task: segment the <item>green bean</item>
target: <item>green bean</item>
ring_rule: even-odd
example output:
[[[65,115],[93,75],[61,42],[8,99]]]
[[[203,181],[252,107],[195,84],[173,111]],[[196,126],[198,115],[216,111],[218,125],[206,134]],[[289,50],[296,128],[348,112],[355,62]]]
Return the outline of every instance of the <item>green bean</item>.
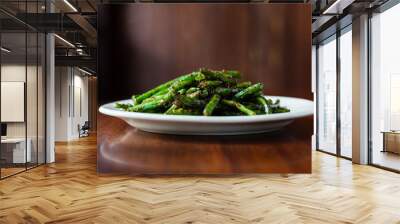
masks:
[[[198,87],[203,89],[208,88],[214,88],[223,84],[223,82],[218,80],[205,80],[207,81],[203,81],[199,83]]]
[[[263,104],[264,110],[264,111],[267,115],[269,113],[269,109],[268,104],[265,98],[266,97],[260,96],[259,95],[256,99],[258,103],[259,102],[262,106]]]
[[[123,110],[128,110],[128,108],[133,106],[134,105],[127,103],[129,104],[117,103],[116,103],[115,107]]]
[[[230,106],[235,107],[242,112],[247,115],[256,115],[256,113],[250,109],[243,105],[238,102],[231,100],[224,100],[226,99],[222,100],[222,102]]]
[[[172,104],[167,111],[164,112],[164,114],[171,114],[176,108],[177,110],[177,106],[174,104]]]
[[[235,88],[219,87],[218,86],[215,90],[215,94],[216,93],[222,96],[228,96],[236,93],[240,91],[239,90]]]
[[[261,92],[263,88],[263,85],[261,83],[257,83],[257,84],[252,85],[243,90],[239,92],[234,95],[234,99],[239,100],[243,99],[247,97]]]
[[[139,104],[144,100],[150,97],[159,92],[169,88],[175,81],[176,80],[171,80],[152,89],[140,95],[134,96],[132,96],[132,99],[135,105]]]
[[[157,109],[163,106],[167,103],[172,101],[174,97],[175,94],[174,91],[171,91],[157,99],[155,99],[151,101],[139,104],[132,107],[128,108],[129,111],[134,112],[145,112]]]
[[[202,91],[200,89],[195,92],[188,94],[186,94],[187,97],[194,98],[198,98],[201,94]]]
[[[195,110],[186,109],[182,108],[175,108],[167,111],[169,112],[166,114],[173,115],[200,115],[200,112]]]
[[[281,107],[280,104],[280,100],[278,99],[273,103],[269,104],[269,109],[270,113],[281,113],[290,112],[290,110],[285,107]],[[271,101],[272,103],[272,100]]]
[[[169,92],[169,90],[170,89],[166,88],[162,90],[161,90],[152,96],[152,97],[156,96],[163,95]]]
[[[176,100],[178,105],[186,107],[199,108],[203,107],[205,104],[205,102],[204,101],[197,98],[197,97],[179,96]]]
[[[147,103],[155,100],[162,99],[164,98],[166,94],[161,95],[155,94],[157,95],[153,95],[153,96],[142,101],[142,103]],[[167,94],[169,92],[168,90]]]
[[[180,90],[176,92],[180,95],[184,95],[186,93],[186,89],[180,89]]]
[[[205,98],[209,96],[210,92],[206,89],[202,90],[201,89],[199,96]]]
[[[209,102],[206,105],[203,111],[203,115],[206,116],[211,116],[214,109],[215,109],[219,102],[221,98],[219,95],[215,94],[216,95],[213,95]]]
[[[132,96],[133,104],[128,103],[124,104],[118,103],[114,106],[119,109],[127,111],[153,113],[159,113],[181,115],[227,116],[281,113],[290,111],[288,108],[280,106],[280,100],[274,101],[263,96],[263,85],[260,83],[253,84],[249,81],[239,82],[241,76],[240,72],[233,70],[219,70],[201,69],[188,74],[180,76],[172,80],[160,85],[141,94]]]
[[[223,70],[223,73],[227,76],[232,77],[230,78],[240,79],[241,77],[241,76],[240,72],[233,70]]]
[[[186,92],[186,94],[190,94],[196,92],[200,90],[198,87],[193,87],[189,88]]]
[[[204,80],[205,78],[204,74],[203,74],[199,72],[194,72],[173,82],[173,83],[170,87],[172,90],[177,91],[186,87],[194,83],[194,82]]]
[[[236,87],[236,88],[240,88],[241,89],[246,88],[252,85],[253,84],[249,81],[245,81],[247,82],[242,82],[237,84]]]
[[[224,71],[214,71],[205,69],[201,69],[200,72],[205,75],[206,79],[209,80],[219,80],[225,83],[234,83],[236,82],[236,78],[232,77],[232,74],[228,73],[224,73]]]
[[[290,110],[288,108],[284,107],[275,107],[277,108],[273,108],[271,109],[271,113],[274,113],[272,114],[277,113],[281,113],[290,112]]]

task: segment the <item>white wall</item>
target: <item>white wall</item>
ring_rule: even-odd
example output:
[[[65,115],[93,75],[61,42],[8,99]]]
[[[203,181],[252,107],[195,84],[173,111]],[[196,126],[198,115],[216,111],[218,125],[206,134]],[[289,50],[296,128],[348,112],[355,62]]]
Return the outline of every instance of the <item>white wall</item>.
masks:
[[[75,68],[69,67],[56,67],[56,75],[55,108],[55,141],[70,141],[79,137],[78,129],[78,125],[83,125],[88,119],[88,78],[81,72]]]
[[[67,141],[69,137],[68,135],[69,129],[69,122],[68,124],[69,116],[69,94],[68,96],[69,91],[70,77],[69,72],[69,68],[65,67],[56,67],[55,70],[55,137],[55,141]]]
[[[74,101],[73,104],[74,106],[72,110],[72,133],[71,133],[74,138],[78,137],[79,133],[77,128],[78,124],[83,125],[85,121],[88,121],[88,77],[86,76],[82,76],[82,73],[80,73],[76,74],[77,70],[74,70],[75,74],[74,75],[74,83],[73,81],[74,90],[73,92],[74,96],[72,96]]]

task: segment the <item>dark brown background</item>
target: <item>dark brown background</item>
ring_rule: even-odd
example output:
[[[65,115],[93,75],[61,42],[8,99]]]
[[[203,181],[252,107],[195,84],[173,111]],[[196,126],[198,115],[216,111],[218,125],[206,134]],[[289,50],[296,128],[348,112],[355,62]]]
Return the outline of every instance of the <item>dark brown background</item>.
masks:
[[[133,93],[139,93],[177,76],[202,67],[217,69],[237,69],[243,73],[246,80],[265,83],[265,93],[271,95],[293,96],[311,99],[311,9],[309,4],[265,4],[261,3],[223,4],[188,3],[184,4],[162,4],[145,3],[141,4],[100,5],[98,15],[99,45],[99,103],[129,98]],[[311,172],[311,148],[312,118],[307,118],[297,121],[281,132],[260,135],[240,136],[176,136],[145,133],[135,129],[118,119],[105,116],[98,116],[98,171],[102,173],[110,172],[144,174],[207,174],[250,173],[302,173]]]
[[[201,67],[206,67],[214,69],[236,69],[244,73],[244,78],[256,82],[263,82],[265,86],[265,93],[273,95],[295,96],[311,99],[311,10],[309,5],[303,4],[221,4],[170,4],[145,3],[141,4],[100,5],[98,26],[99,38],[99,100],[101,104],[112,101],[129,98],[132,94],[141,92],[182,74],[188,73]]]

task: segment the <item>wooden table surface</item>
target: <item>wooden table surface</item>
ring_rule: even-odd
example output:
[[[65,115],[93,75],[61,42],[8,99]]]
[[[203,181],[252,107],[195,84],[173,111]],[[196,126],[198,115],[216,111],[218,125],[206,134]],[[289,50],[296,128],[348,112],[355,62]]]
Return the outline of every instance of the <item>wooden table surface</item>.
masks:
[[[223,174],[246,173],[311,173],[311,151],[312,117],[303,118],[296,121],[281,131],[272,133],[236,136],[185,136],[156,134],[144,132],[131,127],[122,120],[103,115],[98,115],[98,145],[97,168],[99,173],[153,174]]]

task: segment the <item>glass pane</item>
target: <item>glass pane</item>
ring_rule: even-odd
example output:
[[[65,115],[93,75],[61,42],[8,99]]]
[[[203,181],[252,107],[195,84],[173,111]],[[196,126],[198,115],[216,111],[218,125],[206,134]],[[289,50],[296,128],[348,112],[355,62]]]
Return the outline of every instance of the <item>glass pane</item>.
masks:
[[[6,22],[0,24],[1,44],[1,56],[0,60],[1,68],[1,117],[2,127],[1,131],[2,137],[2,141],[0,147],[0,175],[2,178],[35,166],[45,162],[45,79],[44,71],[45,59],[45,36],[17,19],[10,18]],[[5,2],[1,1],[0,6],[5,9],[11,12],[17,11],[21,17],[25,12],[30,13],[27,18],[29,23],[36,24],[38,17],[32,16],[35,13],[43,13],[45,9],[45,0],[35,1],[11,1]],[[8,18],[8,16],[0,11],[0,15],[3,19]]]
[[[27,120],[27,143],[30,145],[27,149],[31,151],[30,156],[30,160],[28,160],[27,167],[29,168],[37,166],[38,162],[38,59],[39,61],[38,54],[38,34],[36,30],[28,29],[27,32],[27,78],[26,83],[27,89],[26,100],[27,108],[26,106]],[[26,13],[38,13],[39,9],[38,1],[27,1]],[[28,17],[28,22],[35,24],[37,19],[36,17]]]
[[[318,49],[318,111],[318,149],[332,153],[336,153],[336,73],[336,39],[334,36],[331,41],[321,44]]]
[[[45,50],[45,34],[39,34],[38,37],[39,38],[38,45],[38,79],[37,77],[38,85],[38,164],[42,164],[45,163],[45,61],[46,57]]]
[[[340,105],[341,137],[341,155],[347,157],[352,158],[352,34],[351,30],[341,35],[340,40],[340,98]]]
[[[1,168],[2,177],[8,176],[16,173],[25,170],[26,162],[30,160],[30,143],[27,144],[26,137],[25,101],[26,87],[26,76],[27,72],[26,61],[26,32],[1,33],[1,43],[2,47],[1,54],[1,108],[2,137],[1,142]]]
[[[372,158],[372,163],[398,170],[400,170],[400,90],[400,65],[399,61],[400,43],[400,30],[398,24],[400,20],[400,5],[397,5],[392,8],[380,14],[375,15],[372,19],[372,57],[371,98],[371,110]]]
[[[37,165],[38,155],[38,143],[37,139],[38,127],[38,86],[37,88],[38,82],[38,48],[37,50],[38,42],[38,36],[36,32],[28,32],[27,35],[27,45],[28,52],[27,71],[27,80],[26,84],[27,86],[27,97],[26,101],[27,105],[27,141],[29,145],[28,151],[30,147],[30,159],[27,164],[28,168],[33,167]]]

